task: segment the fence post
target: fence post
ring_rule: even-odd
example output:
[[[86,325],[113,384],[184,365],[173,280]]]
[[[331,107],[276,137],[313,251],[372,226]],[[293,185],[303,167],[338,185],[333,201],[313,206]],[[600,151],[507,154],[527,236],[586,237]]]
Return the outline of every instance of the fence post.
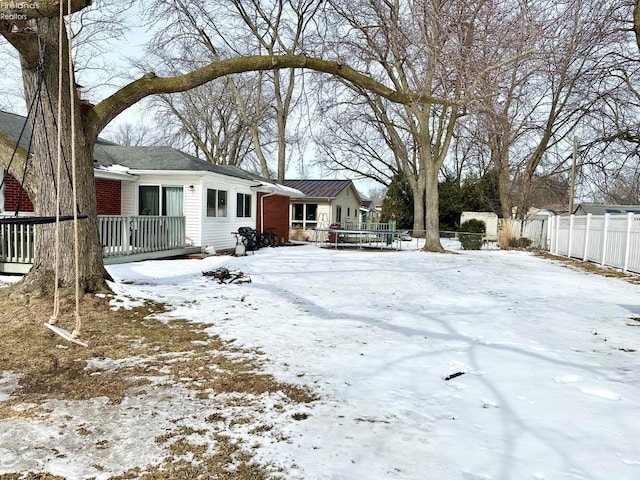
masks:
[[[627,215],[626,235],[625,246],[625,250],[623,272],[627,273],[629,261],[631,246],[631,228],[633,223],[634,213],[630,211]]]
[[[587,261],[588,252],[588,248],[589,232],[591,221],[592,214],[588,212],[586,220],[585,233],[584,244],[583,261]]]
[[[609,221],[610,215],[611,214],[607,213],[604,215],[603,236],[601,256],[601,266],[605,266],[605,261],[607,245],[608,235]]]
[[[573,239],[574,219],[574,214],[571,214],[570,217],[569,225],[568,242],[567,253],[567,257],[571,257],[572,243]]]

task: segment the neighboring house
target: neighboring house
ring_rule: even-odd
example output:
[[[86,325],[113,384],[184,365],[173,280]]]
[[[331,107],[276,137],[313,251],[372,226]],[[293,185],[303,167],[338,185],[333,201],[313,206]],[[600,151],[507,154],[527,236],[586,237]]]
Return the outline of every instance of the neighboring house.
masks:
[[[308,236],[314,229],[327,229],[332,224],[338,223],[342,225],[355,224],[361,220],[360,213],[361,197],[351,180],[285,180],[284,185],[303,193],[305,198],[292,199],[290,217],[292,230],[302,231]]]
[[[233,234],[239,227],[248,226],[261,230],[271,228],[281,237],[288,240],[290,199],[302,197],[303,193],[236,167],[215,165],[169,147],[151,147],[121,146],[99,138],[94,150],[94,168],[98,215],[127,216],[140,215],[185,217],[185,232],[192,245],[203,247],[211,246],[218,250],[234,248],[236,239]],[[13,214],[20,195],[20,183],[8,174],[1,195],[4,212]],[[0,130],[15,142],[25,121],[24,117],[0,111]],[[33,212],[33,206],[23,192],[20,203],[20,213]],[[26,148],[29,140],[23,136],[20,143]]]
[[[373,200],[363,198],[361,208],[360,206],[361,220],[363,223],[368,222],[381,222],[381,206],[374,204]]]
[[[121,182],[121,215],[137,215],[186,216],[186,234],[196,246],[213,246],[216,250],[232,248],[235,244],[235,237],[231,234],[240,227],[247,226],[261,230],[272,228],[276,234],[288,241],[288,215],[290,198],[303,197],[302,193],[236,167],[214,165],[169,147],[126,147],[110,145],[101,147],[112,160],[111,165],[99,165],[95,172],[125,172],[136,177],[134,181]]]
[[[629,213],[640,214],[640,205],[611,205],[596,203],[580,203],[572,213],[576,215],[585,215],[590,214],[594,215],[617,214],[625,214]]]

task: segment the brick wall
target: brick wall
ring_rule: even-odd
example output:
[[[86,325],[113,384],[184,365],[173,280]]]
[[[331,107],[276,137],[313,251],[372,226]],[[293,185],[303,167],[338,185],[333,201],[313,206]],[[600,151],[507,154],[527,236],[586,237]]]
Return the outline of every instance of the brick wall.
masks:
[[[96,188],[97,210],[97,215],[121,215],[121,182],[117,180],[110,180],[97,178],[95,181]]]
[[[285,196],[273,195],[264,198],[264,224],[265,230],[272,227],[275,234],[284,239],[285,242],[289,240],[289,212],[290,198]],[[261,198],[266,194],[258,193],[257,217],[257,223],[256,228],[259,232],[261,225]]]
[[[20,197],[20,212],[33,212],[34,208],[26,192],[20,188],[20,183],[13,176],[5,172],[4,197],[4,208],[5,212],[15,212],[17,203]]]
[[[121,215],[121,182],[117,180],[95,179],[96,186],[97,210],[98,215]],[[5,173],[4,198],[4,206],[5,212],[14,212],[19,198],[21,189],[20,184],[13,176]],[[33,212],[34,208],[26,192],[22,189],[22,196],[20,202],[20,212]]]

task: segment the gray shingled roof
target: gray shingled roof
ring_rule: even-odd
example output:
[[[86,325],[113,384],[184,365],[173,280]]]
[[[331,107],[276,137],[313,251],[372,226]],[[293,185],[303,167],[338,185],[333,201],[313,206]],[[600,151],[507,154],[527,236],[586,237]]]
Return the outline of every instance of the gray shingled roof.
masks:
[[[25,123],[25,117],[18,115],[2,111],[0,111],[0,130],[15,143],[20,137],[20,133]],[[30,126],[27,125],[25,132],[19,142],[20,146],[26,150],[28,147],[29,141],[31,134]]]
[[[284,185],[298,190],[304,193],[306,197],[319,198],[335,198],[345,189],[352,184],[352,180],[285,180]]]
[[[640,213],[640,205],[613,205],[601,204],[583,203],[578,205],[574,212],[577,214],[584,214],[603,215],[607,213],[614,214]]]
[[[109,157],[113,163],[127,167],[133,170],[170,171],[180,171],[199,172],[206,171],[260,183],[275,183],[256,174],[244,170],[235,166],[217,165],[207,162],[196,157],[170,147],[130,146],[114,145],[96,145],[96,149],[101,148]]]
[[[31,136],[31,122],[27,122],[25,127],[26,117],[0,110],[0,130],[15,143],[20,139],[19,144],[23,149],[28,150]],[[113,160],[109,156],[101,147],[117,145],[105,139],[98,139],[94,152],[94,159],[98,164],[107,166],[112,164]],[[55,140],[51,145],[55,147]],[[22,131],[24,126],[24,133]]]
[[[97,166],[108,167],[116,163],[132,170],[183,171],[201,172],[205,171],[261,183],[275,183],[256,174],[246,171],[234,166],[223,166],[215,165],[170,147],[122,146],[99,137],[94,149],[94,161]],[[25,116],[0,111],[0,130],[16,143],[20,137],[20,146],[27,150],[32,132],[28,123],[21,137],[20,133],[25,125]]]

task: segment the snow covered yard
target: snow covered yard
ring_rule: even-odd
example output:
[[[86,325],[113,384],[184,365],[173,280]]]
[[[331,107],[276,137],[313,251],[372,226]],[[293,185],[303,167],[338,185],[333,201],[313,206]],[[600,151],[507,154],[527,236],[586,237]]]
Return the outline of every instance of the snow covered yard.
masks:
[[[321,399],[308,405],[297,419],[277,414],[265,403],[264,422],[280,432],[280,441],[265,441],[255,447],[258,461],[282,467],[280,475],[287,479],[425,479],[445,480],[574,479],[630,480],[640,478],[640,321],[640,286],[575,270],[524,252],[486,251],[433,254],[412,251],[394,252],[344,251],[304,246],[262,250],[250,256],[147,262],[108,267],[118,281],[112,286],[120,297],[148,298],[168,303],[173,309],[162,318],[181,318],[210,324],[210,332],[249,348],[258,348],[268,356],[267,371],[282,381],[311,386]],[[102,426],[104,437],[150,436],[154,425],[122,422]],[[242,270],[251,277],[252,283],[222,285],[201,273],[220,267]],[[117,456],[96,479],[120,472]],[[136,450],[141,465],[157,451]],[[4,465],[0,454],[0,474],[20,467],[19,463]],[[62,401],[58,415],[66,413]]]

